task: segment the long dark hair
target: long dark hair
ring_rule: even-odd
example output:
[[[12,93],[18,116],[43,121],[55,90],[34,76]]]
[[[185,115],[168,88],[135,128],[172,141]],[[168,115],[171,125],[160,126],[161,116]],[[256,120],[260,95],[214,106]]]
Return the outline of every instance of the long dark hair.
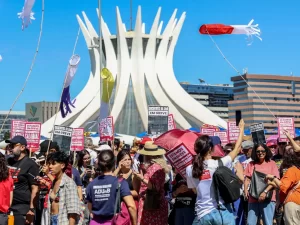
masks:
[[[120,161],[127,155],[127,157],[128,155],[132,163],[132,159],[130,153],[126,148],[126,150],[124,149],[122,150],[118,153],[117,158],[116,166],[118,166]]]
[[[197,154],[194,159],[193,161],[192,176],[195,178],[200,179],[200,178],[202,175],[204,168],[204,158],[211,149],[212,149],[213,145],[213,144],[209,136],[205,135],[201,135],[203,136],[198,137],[194,145],[194,149]]]
[[[272,154],[271,150],[264,144],[256,144],[256,146],[255,144],[251,154],[251,158],[254,162],[255,163],[259,163],[260,161],[258,156],[257,155],[257,151],[258,147],[263,147],[266,152],[265,161],[268,162],[270,161],[273,155]]]
[[[5,181],[9,176],[9,169],[8,169],[6,160],[4,155],[0,153],[0,182]]]
[[[78,169],[82,169],[81,168],[83,165],[83,159],[86,154],[90,155],[90,153],[86,150],[81,150],[83,151],[79,151],[77,154],[78,164],[77,162]]]

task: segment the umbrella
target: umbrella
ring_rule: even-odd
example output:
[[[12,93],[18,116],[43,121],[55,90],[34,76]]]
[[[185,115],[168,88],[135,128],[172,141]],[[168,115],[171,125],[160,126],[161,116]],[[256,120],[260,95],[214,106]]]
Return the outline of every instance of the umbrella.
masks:
[[[142,138],[148,136],[148,132],[146,131],[143,132],[136,135],[137,137]]]
[[[189,151],[193,154],[196,155],[194,151],[194,146],[195,140],[202,134],[187,130],[173,129],[163,134],[157,138],[153,143],[169,151],[172,150],[182,144],[184,144]]]

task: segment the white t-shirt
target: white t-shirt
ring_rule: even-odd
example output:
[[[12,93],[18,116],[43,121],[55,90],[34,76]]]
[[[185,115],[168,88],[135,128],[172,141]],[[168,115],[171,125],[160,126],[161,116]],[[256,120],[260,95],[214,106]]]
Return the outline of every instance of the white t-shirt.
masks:
[[[197,192],[197,198],[195,208],[198,218],[199,219],[208,214],[212,211],[217,208],[217,203],[215,197],[212,181],[213,175],[218,166],[218,160],[209,159],[204,161],[204,170],[201,179],[197,179],[192,177],[192,165],[188,166],[186,169],[187,178],[187,182],[188,188],[196,188]],[[225,167],[232,168],[232,160],[230,156],[226,156],[221,159]],[[223,200],[220,195],[219,201],[222,205],[224,202]]]

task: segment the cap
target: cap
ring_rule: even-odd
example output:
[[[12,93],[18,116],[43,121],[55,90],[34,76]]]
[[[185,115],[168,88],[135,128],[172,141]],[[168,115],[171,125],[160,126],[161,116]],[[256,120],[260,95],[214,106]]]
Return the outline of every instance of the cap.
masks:
[[[21,143],[19,144],[23,145],[27,146],[27,140],[22,136],[15,136],[10,140],[5,140],[5,143],[9,143],[16,144]]]
[[[151,141],[153,140],[149,137],[143,137],[140,143],[140,144],[145,145],[146,142]]]
[[[277,142],[274,140],[270,141],[268,141],[266,145],[267,145],[267,147],[273,146],[277,146]]]
[[[244,141],[242,144],[242,149],[249,149],[254,147],[254,143],[253,142],[248,140],[249,141]]]
[[[220,145],[221,143],[221,141],[219,137],[217,136],[210,136],[210,139],[214,147],[216,145]]]
[[[110,150],[112,150],[110,146],[106,144],[102,144],[104,145],[101,145],[97,148],[93,150],[97,151]]]

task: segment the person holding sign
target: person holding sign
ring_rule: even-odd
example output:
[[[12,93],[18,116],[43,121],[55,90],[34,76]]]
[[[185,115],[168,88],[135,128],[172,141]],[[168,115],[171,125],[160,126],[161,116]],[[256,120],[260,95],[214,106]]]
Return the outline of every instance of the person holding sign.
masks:
[[[196,204],[195,208],[197,216],[194,220],[193,225],[207,224],[216,225],[224,224],[231,225],[235,225],[235,218],[232,211],[230,204],[224,204],[223,200],[220,195],[218,204],[216,198],[214,190],[213,177],[215,172],[219,166],[219,161],[212,159],[213,151],[213,144],[211,139],[206,135],[202,136],[198,137],[195,143],[195,151],[197,154],[194,159],[193,164],[186,168],[187,180],[188,188],[192,189],[197,195]],[[243,137],[244,131],[244,122],[245,121],[241,120],[239,126],[240,131],[238,139],[234,148],[229,154],[221,159],[222,162],[225,167],[230,168],[232,167],[232,163],[239,153]],[[219,202],[222,210],[218,210],[218,206]]]

